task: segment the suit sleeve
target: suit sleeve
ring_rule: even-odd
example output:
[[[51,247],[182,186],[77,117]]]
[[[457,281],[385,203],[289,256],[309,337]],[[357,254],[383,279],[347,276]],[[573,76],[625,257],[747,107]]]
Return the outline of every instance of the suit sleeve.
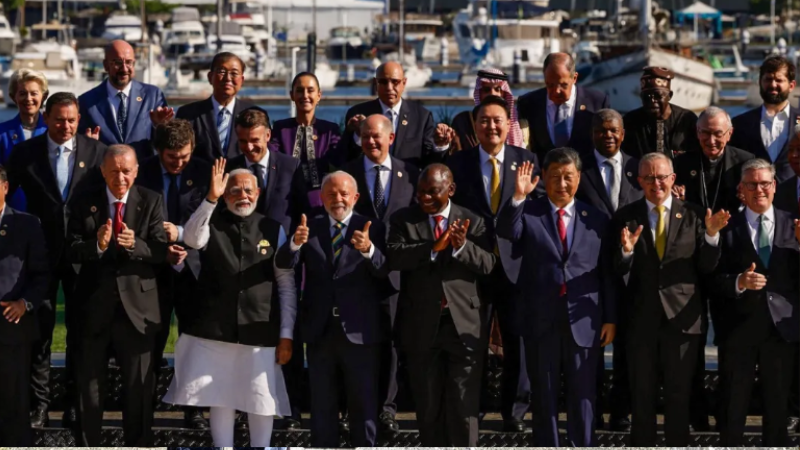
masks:
[[[617,307],[616,303],[617,295],[617,278],[614,273],[614,267],[612,257],[614,250],[621,253],[613,238],[613,231],[610,221],[606,223],[605,231],[600,235],[602,239],[601,246],[601,251],[598,262],[601,279],[601,302],[603,323],[613,324],[617,324]]]
[[[90,215],[87,208],[81,203],[75,202],[70,209],[72,212],[69,219],[67,227],[67,246],[66,253],[68,261],[74,264],[78,264],[96,261],[100,259],[112,259],[112,252],[108,251],[98,254],[98,250],[97,228],[102,224],[95,224],[95,227],[88,227],[87,219]]]
[[[386,239],[386,233],[381,223],[373,223],[370,230],[370,237],[373,247],[373,253],[370,259],[369,270],[372,275],[377,278],[385,278],[389,275],[390,270],[386,254],[386,247],[385,243]]]
[[[737,290],[737,279],[740,273],[736,269],[734,265],[737,258],[733,257],[739,252],[734,243],[733,232],[728,230],[723,230],[720,241],[721,255],[720,261],[714,275],[713,281],[709,286],[714,298],[724,297],[722,298],[734,299],[740,296]]]
[[[49,266],[45,244],[45,237],[39,220],[31,217],[29,221],[28,230],[28,245],[26,259],[26,285],[23,291],[23,298],[32,304],[36,310],[42,303],[45,298],[49,282]]]
[[[462,248],[452,259],[464,265],[471,271],[479,275],[489,275],[492,271],[496,262],[496,257],[492,251],[492,246],[483,219],[479,217],[474,217],[471,225],[467,235],[467,240]]]
[[[609,260],[612,261],[613,268],[617,276],[624,276],[630,273],[635,258],[636,246],[634,246],[633,253],[630,257],[623,257],[623,253],[622,246],[620,242],[620,238],[623,228],[628,227],[623,217],[616,214],[612,220],[609,233],[608,242],[606,249],[610,254]],[[630,232],[633,233],[637,230],[628,228]],[[646,229],[643,229],[643,233],[650,231]]]
[[[387,242],[387,253],[391,270],[403,271],[406,270],[414,270],[432,263],[431,258],[431,254],[433,246],[433,242],[424,241],[420,242],[411,242],[407,232],[408,225],[404,220],[403,214],[396,214],[391,217],[390,226]]]
[[[524,203],[514,206],[513,196],[501,209],[496,221],[495,230],[498,237],[513,242],[518,242],[522,239],[523,229],[523,221]]]
[[[150,209],[150,213],[147,218],[147,240],[136,235],[134,249],[128,252],[131,259],[137,260],[152,264],[159,264],[166,261],[167,249],[168,245],[166,235],[163,224],[164,220],[162,212],[163,204],[162,196],[154,196],[155,200]]]

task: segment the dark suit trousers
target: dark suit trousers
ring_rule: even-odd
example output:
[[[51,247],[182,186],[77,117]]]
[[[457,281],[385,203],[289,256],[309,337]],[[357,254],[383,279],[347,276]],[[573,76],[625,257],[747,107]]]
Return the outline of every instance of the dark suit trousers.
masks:
[[[722,400],[721,417],[721,446],[745,446],[744,437],[745,425],[758,365],[762,390],[763,404],[762,445],[769,447],[781,447],[790,445],[786,424],[788,416],[788,399],[793,381],[794,365],[797,358],[797,344],[788,343],[779,335],[768,316],[754,318],[733,330],[719,346]]]
[[[631,398],[627,348],[626,342],[628,333],[627,324],[623,322],[617,324],[617,331],[613,347],[612,361],[613,367],[613,377],[612,384],[609,396],[610,402],[610,414],[612,419],[616,419],[627,418],[631,412]]]
[[[686,447],[690,442],[689,418],[692,381],[697,364],[697,352],[702,350],[704,343],[701,335],[684,334],[681,330],[671,325],[664,314],[660,324],[656,325],[632,322],[627,344],[627,350],[629,361],[632,415],[631,446],[655,446],[657,441],[656,406],[658,395],[659,380],[663,378],[664,388],[664,431],[667,446]]]
[[[62,286],[65,302],[65,325],[67,330],[66,339],[66,391],[67,403],[71,406],[77,406],[77,391],[75,386],[74,361],[76,346],[80,341],[75,334],[76,329],[72,324],[75,320],[75,313],[71,311],[70,305],[74,304],[73,297],[77,277],[72,265],[62,260],[54,270],[47,292],[48,298],[37,310],[40,334],[39,340],[32,342],[30,379],[31,407],[48,406],[50,402],[50,392],[49,388],[51,361],[51,351],[52,339],[56,321],[56,307],[59,284]]]
[[[80,391],[80,407],[81,433],[79,443],[83,446],[100,446],[103,415],[103,405],[107,392],[107,371],[109,360],[109,350],[113,350],[122,375],[123,424],[124,446],[151,446],[155,443],[152,431],[154,379],[152,355],[154,344],[154,335],[142,335],[130,321],[116,292],[110,296],[109,301],[117,301],[117,306],[111,327],[98,334],[83,337],[77,359],[77,380]]]
[[[389,339],[381,344],[380,357],[380,372],[379,397],[383,402],[379,409],[379,413],[386,413],[394,417],[397,410],[395,399],[398,391],[398,371],[400,364],[398,353],[393,339]],[[387,305],[381,319],[386,321],[385,329],[389,330],[393,329],[394,319],[391,305]],[[389,300],[390,303],[394,303],[395,309],[399,294],[393,294]]]
[[[350,419],[350,442],[353,447],[368,447],[375,446],[377,433],[378,397],[378,372],[380,344],[353,344],[346,336],[339,317],[330,316],[323,336],[315,344],[307,343],[307,353],[310,379],[311,423],[311,447],[339,447],[339,409],[340,386],[337,375],[338,370],[343,376]]]
[[[481,380],[486,348],[470,349],[466,347],[460,338],[451,316],[447,313],[441,317],[438,331],[434,340],[428,348],[407,349],[408,369],[416,408],[417,424],[419,428],[421,445],[427,447],[478,446],[478,420]]]
[[[32,445],[30,418],[30,398],[27,394],[30,381],[30,358],[31,350],[29,344],[0,344],[0,397],[0,446],[17,447],[26,447]]]

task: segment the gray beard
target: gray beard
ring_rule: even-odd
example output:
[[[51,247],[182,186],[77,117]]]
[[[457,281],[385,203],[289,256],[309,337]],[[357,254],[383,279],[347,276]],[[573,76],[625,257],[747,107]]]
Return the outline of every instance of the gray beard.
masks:
[[[247,217],[251,215],[254,211],[256,207],[256,203],[251,203],[250,208],[243,208],[237,207],[235,203],[227,203],[226,201],[226,205],[229,211],[235,215],[242,217]]]

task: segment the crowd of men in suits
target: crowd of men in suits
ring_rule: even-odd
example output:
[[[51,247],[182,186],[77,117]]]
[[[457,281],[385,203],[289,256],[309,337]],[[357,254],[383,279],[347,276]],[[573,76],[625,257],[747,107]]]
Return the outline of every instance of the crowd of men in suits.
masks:
[[[105,51],[107,81],[78,98],[64,91],[48,96],[43,114],[46,132],[17,144],[0,170],[0,307],[0,445],[31,445],[30,427],[48,426],[50,352],[59,290],[64,292],[68,406],[61,424],[77,431],[81,445],[100,446],[108,361],[113,356],[122,373],[124,442],[131,446],[153,446],[154,387],[174,310],[181,335],[175,349],[175,374],[165,401],[184,406],[187,427],[211,430],[216,446],[233,446],[233,428],[250,426],[252,446],[268,446],[275,416],[283,416],[286,428],[299,428],[298,387],[305,355],[310,376],[311,446],[337,447],[343,422],[354,446],[374,446],[379,433],[397,432],[395,399],[399,369],[407,372],[423,446],[476,446],[478,441],[480,395],[492,328],[499,327],[503,353],[501,411],[506,431],[525,431],[524,414],[533,413],[532,445],[557,446],[561,376],[566,381],[567,443],[578,446],[596,445],[595,431],[605,425],[597,395],[602,384],[603,348],[614,343],[610,429],[630,432],[633,446],[655,446],[658,387],[663,384],[666,444],[688,446],[691,426],[702,432],[713,414],[725,445],[740,446],[757,370],[762,381],[764,446],[785,446],[797,402],[800,281],[800,116],[787,99],[795,84],[795,67],[784,57],[770,57],[762,64],[759,82],[764,105],[732,120],[724,110],[712,106],[698,116],[670,102],[673,73],[669,68],[645,67],[640,85],[643,107],[620,116],[604,94],[578,86],[574,60],[565,53],[549,54],[544,65],[544,88],[519,96],[516,115],[502,96],[484,95],[469,116],[478,145],[467,149],[420,104],[403,99],[405,80],[401,65],[387,62],[375,71],[377,99],[349,108],[341,136],[312,114],[321,92],[313,74],[301,73],[291,84],[299,118],[271,124],[268,112],[239,97],[246,65],[232,53],[216,54],[207,76],[214,95],[173,112],[159,89],[136,81],[133,48],[116,40]],[[701,402],[704,350],[710,317],[719,351],[721,388],[717,411]],[[507,144],[512,119],[527,122],[528,148]],[[28,203],[24,212],[5,201],[22,190]],[[487,72],[480,82],[503,83],[503,73]]]

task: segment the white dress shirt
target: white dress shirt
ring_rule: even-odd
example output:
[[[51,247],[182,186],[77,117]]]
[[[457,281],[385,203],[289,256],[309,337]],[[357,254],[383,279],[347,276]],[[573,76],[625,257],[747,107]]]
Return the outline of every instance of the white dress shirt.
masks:
[[[384,203],[388,204],[390,188],[391,188],[392,172],[392,165],[391,158],[388,154],[385,159],[381,164],[377,164],[364,156],[364,166],[366,182],[368,187],[370,198],[374,205],[375,193],[375,167],[380,166],[381,168],[380,177],[383,188],[384,196]]]
[[[245,158],[246,166],[247,169],[252,171],[251,167],[256,164],[263,167],[263,180],[259,180],[260,186],[268,186],[268,182],[269,172],[268,168],[269,166],[269,157],[270,151],[267,149],[264,155],[260,161],[256,162],[251,162],[249,159]],[[260,195],[264,195],[263,191]]]
[[[6,207],[4,203],[4,205],[2,209],[0,209],[0,225],[2,224],[2,220],[4,216]]]
[[[129,195],[130,191],[129,189],[121,199],[117,199],[107,186],[106,190],[108,205],[109,217],[112,222],[112,228],[116,212],[115,203],[119,201],[123,203],[121,210],[121,215],[124,219],[126,210],[127,202]],[[102,255],[104,251],[100,249],[98,241],[97,247],[97,251],[98,255]],[[112,238],[110,242],[109,241],[109,246],[113,244],[116,237],[112,233]]]
[[[551,214],[558,238],[558,223],[559,219],[558,210],[563,208],[565,212],[563,219],[566,228],[567,248],[568,250],[572,248],[576,220],[574,220],[576,210],[574,197],[565,207],[560,208],[554,204],[548,199],[551,206]]]
[[[273,257],[273,268],[277,284],[281,313],[281,321],[280,338],[293,339],[293,334],[297,311],[297,303],[296,288],[294,278],[294,270],[282,270],[275,267]],[[184,230],[185,244],[196,249],[204,249],[210,238],[210,219],[217,205],[204,199],[185,225]],[[285,231],[281,225],[277,242],[276,251],[286,242],[287,237]]]
[[[344,225],[341,230],[342,237],[345,237],[353,214],[352,211],[341,221]],[[331,241],[338,231],[335,227],[338,221],[329,215],[328,216],[330,226],[329,228]],[[294,235],[292,235],[290,243],[290,250],[293,252],[299,251],[303,244],[297,246],[294,241]],[[368,252],[360,252],[362,256],[370,260],[374,254],[374,245],[371,246]]]
[[[401,119],[400,116],[400,110],[403,102],[402,97],[399,102],[393,107],[390,107],[382,102],[379,98],[378,100],[382,110],[381,114],[386,116],[388,111],[391,110],[393,111],[393,128],[395,136],[397,135],[398,125]],[[353,135],[354,141],[356,145],[361,146],[360,132],[356,131]],[[449,144],[442,147],[436,146],[434,147],[435,151],[440,152],[446,151],[450,146]]]
[[[774,116],[769,116],[765,107],[762,104],[761,115],[761,126],[760,126],[762,142],[769,155],[772,162],[776,161],[779,155],[789,138],[789,133],[793,132],[793,124],[789,124],[790,114],[790,103],[788,102],[784,109],[780,111]]]
[[[493,166],[490,160],[490,155],[480,145],[479,152],[480,166],[487,204],[491,205],[491,191],[493,171]],[[498,162],[498,166],[500,179],[499,186],[502,191],[503,176],[504,174],[503,165],[505,148],[504,144],[500,151],[494,157]]]
[[[611,190],[610,175],[610,168],[604,163],[609,160],[614,166],[614,176],[616,184],[621,187],[623,159],[621,152],[619,150],[612,158],[607,158],[601,154],[595,149],[594,151],[594,155],[601,173],[601,176],[607,192],[610,196]]]
[[[109,102],[111,106],[111,113],[115,124],[117,120],[117,114],[120,103],[119,97],[117,96],[120,91],[107,80],[106,83],[106,88]],[[125,95],[126,100],[125,102],[126,110],[129,114],[131,101],[130,94],[133,83],[129,83],[122,91]],[[129,115],[128,113],[128,118],[130,119]]]
[[[566,119],[567,123],[567,131],[570,137],[572,134],[576,100],[576,87],[573,83],[573,85],[569,99],[562,106],[554,104],[548,97],[546,101],[547,119],[548,129],[551,141],[555,143],[555,126],[558,115],[559,108],[562,107],[566,109],[567,115]]]

